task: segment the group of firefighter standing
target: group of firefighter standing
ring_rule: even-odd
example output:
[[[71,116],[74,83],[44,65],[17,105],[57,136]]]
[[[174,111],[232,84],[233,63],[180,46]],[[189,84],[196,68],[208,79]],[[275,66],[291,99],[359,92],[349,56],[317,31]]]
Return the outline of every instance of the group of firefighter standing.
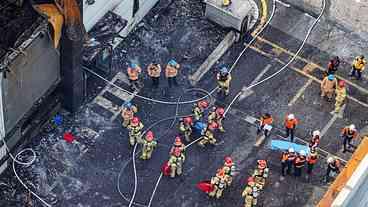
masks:
[[[206,123],[202,122],[205,110],[210,106],[207,100],[202,100],[195,104],[192,111],[194,115],[180,119],[179,128],[180,136],[176,137],[173,145],[170,151],[170,157],[163,167],[163,173],[173,178],[174,177],[182,174],[186,148],[181,138],[182,136],[188,142],[192,141],[193,130],[198,130],[200,134],[198,145],[204,147],[209,144],[214,145],[217,141],[214,135],[215,129],[225,133],[222,123],[225,110],[221,107],[212,107],[207,117]],[[307,173],[311,174],[318,157],[317,148],[321,138],[320,131],[317,130],[312,133],[309,145],[309,153],[303,150],[296,152],[291,148],[281,154],[281,175],[290,174],[294,166],[294,176],[301,176],[303,167],[307,164]],[[142,130],[144,126],[139,118],[133,115],[138,111],[137,107],[129,102],[124,104],[121,114],[123,121],[123,126],[129,130],[129,141],[132,146],[137,143],[142,144],[142,153],[140,157],[142,160],[150,159],[153,151],[157,145],[152,131],[148,131],[142,140]],[[338,82],[334,74],[337,70],[340,63],[339,57],[335,57],[329,63],[325,78],[321,81],[321,96],[331,100],[334,94],[336,95],[336,100],[334,113],[338,113],[344,103],[346,96],[345,82],[341,80]],[[198,183],[198,187],[207,192],[209,196],[219,198],[221,197],[225,188],[231,185],[235,171],[235,165],[231,157],[226,157],[223,166],[217,170],[216,174],[210,181]],[[246,187],[242,195],[245,199],[245,206],[250,207],[256,205],[259,191],[263,189],[269,170],[266,160],[257,160],[258,164],[257,168],[252,176],[248,178]],[[216,77],[218,85],[218,93],[222,92],[227,96],[229,93],[231,75],[228,68],[224,67],[219,70]],[[174,60],[170,60],[165,69],[165,75],[168,80],[169,87],[178,84],[176,79],[180,65]],[[127,71],[129,80],[133,89],[136,90],[142,87],[139,80],[139,76],[143,70],[136,64],[131,64]],[[341,135],[343,138],[343,152],[346,152],[351,145],[351,140],[357,136],[357,131],[354,125],[350,125],[342,130]],[[290,137],[292,143],[294,140],[294,134],[298,121],[293,114],[288,114],[285,119],[284,123],[286,132],[286,137]],[[261,116],[257,132],[259,135],[262,131],[267,138],[269,134],[273,120],[272,116],[267,113]],[[160,64],[152,63],[147,67],[148,75],[152,78],[152,87],[158,87],[160,78],[161,68]],[[361,74],[364,69],[366,62],[363,56],[359,56],[353,61],[351,76],[357,75],[357,79],[361,79]],[[332,173],[339,173],[339,161],[337,157],[328,157],[327,162],[326,181],[328,181]]]

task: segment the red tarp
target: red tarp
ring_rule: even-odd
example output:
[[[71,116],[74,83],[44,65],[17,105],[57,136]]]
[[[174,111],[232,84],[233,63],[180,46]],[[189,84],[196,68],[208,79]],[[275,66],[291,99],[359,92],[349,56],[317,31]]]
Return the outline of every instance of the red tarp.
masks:
[[[197,185],[197,189],[198,188],[202,191],[206,193],[212,192],[214,190],[214,186],[212,185],[210,181],[201,181],[203,182],[199,182]]]
[[[168,161],[166,161],[162,167],[161,171],[162,170],[163,175],[168,176],[170,175],[171,171],[170,167],[168,163]]]

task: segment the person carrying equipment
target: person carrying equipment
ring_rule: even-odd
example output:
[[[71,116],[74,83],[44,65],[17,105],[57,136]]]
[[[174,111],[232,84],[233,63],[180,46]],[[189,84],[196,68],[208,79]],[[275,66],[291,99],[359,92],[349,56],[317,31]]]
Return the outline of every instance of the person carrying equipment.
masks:
[[[270,131],[272,127],[273,120],[272,116],[268,113],[265,113],[265,114],[261,116],[259,124],[257,130],[257,135],[261,133],[263,130],[265,137],[268,137]]]
[[[168,62],[168,63],[165,70],[165,75],[168,81],[169,87],[171,88],[173,84],[176,86],[178,86],[177,79],[176,80],[178,73],[179,68],[180,70],[180,65],[173,59]]]
[[[335,90],[336,96],[335,100],[336,100],[335,104],[335,108],[334,113],[339,113],[343,104],[344,104],[347,94],[346,88],[345,85],[345,81],[341,80],[340,80],[338,85]]]
[[[152,85],[154,88],[158,88],[159,84],[159,81],[161,72],[161,68],[160,64],[154,63],[152,63],[147,67],[148,75],[151,79],[152,81]]]
[[[232,78],[231,75],[226,67],[222,67],[219,73],[217,73],[217,77],[218,89],[218,93],[223,92],[224,92],[225,96],[229,95],[229,91],[230,83]]]
[[[338,68],[340,64],[340,60],[338,56],[336,56],[331,60],[329,61],[328,66],[327,74],[330,75],[331,75],[335,74],[338,69]]]
[[[286,116],[284,124],[285,125],[286,133],[286,137],[288,137],[290,136],[291,143],[292,142],[294,141],[294,133],[295,129],[298,124],[298,120],[295,118],[294,114],[290,114]]]
[[[258,189],[262,190],[264,187],[266,183],[266,178],[267,178],[269,174],[269,170],[268,165],[266,160],[257,160],[257,170],[256,168],[253,174],[254,180]]]
[[[340,161],[335,157],[329,157],[327,160],[327,168],[325,178],[326,183],[328,183],[329,182],[331,177],[335,177],[340,171]]]
[[[220,132],[225,132],[225,131],[222,124],[222,120],[224,119],[224,112],[225,112],[224,108],[220,107],[213,107],[211,111],[208,116],[208,124],[210,124],[214,122],[218,124],[218,129],[219,127]]]
[[[356,77],[357,80],[360,80],[362,75],[363,70],[364,71],[366,63],[365,57],[362,55],[360,55],[355,58],[352,65],[352,68],[350,76],[352,77]]]
[[[132,90],[138,90],[142,87],[140,82],[139,81],[139,76],[142,71],[141,66],[140,68],[138,64],[132,63],[128,69],[127,68],[128,77]]]
[[[327,97],[329,101],[332,100],[333,94],[334,96],[335,89],[337,86],[337,80],[333,74],[327,76],[322,80],[321,85],[321,97],[323,97],[327,96]]]
[[[132,104],[130,103],[132,102],[127,102],[122,106],[121,115],[123,121],[122,125],[123,127],[127,127],[130,123],[133,118],[135,113],[137,113],[138,109],[137,107]]]
[[[245,200],[243,201],[245,202],[244,207],[255,207],[257,204],[257,197],[259,196],[259,192],[260,190],[256,185],[254,178],[255,177],[249,177],[247,180],[247,185],[243,192],[242,193],[242,198],[243,196]]]
[[[184,156],[185,146],[181,141],[180,137],[176,137],[174,144],[174,145],[170,151],[170,158],[168,162],[168,165],[170,169],[170,177],[173,178],[177,175],[179,175],[178,176],[182,174],[183,164],[185,160],[185,154]]]
[[[154,135],[152,131],[148,131],[146,134],[144,141],[143,139],[142,155],[139,157],[144,160],[150,159],[153,151],[156,147],[158,142],[154,141]]]
[[[209,105],[209,104],[206,100],[202,100],[200,101],[194,105],[194,107],[192,111],[194,115],[195,120],[198,121],[203,117],[204,109],[206,109]]]
[[[186,141],[189,142],[191,141],[191,139],[190,137],[192,133],[193,121],[192,117],[189,116],[182,119],[180,119],[179,124],[179,130],[181,134],[182,135],[184,136]]]
[[[318,130],[316,130],[312,132],[312,137],[309,143],[309,147],[312,151],[312,149],[316,149],[318,146],[320,142],[320,131]]]
[[[141,143],[142,142],[141,137],[141,130],[142,130],[144,126],[141,121],[140,121],[138,117],[133,117],[132,121],[131,122],[127,127],[130,131],[129,132],[129,141],[131,146],[135,145],[136,141],[137,142]]]
[[[315,164],[316,164],[318,158],[318,154],[316,150],[317,149],[311,148],[310,153],[307,158],[307,174],[311,175]]]
[[[199,146],[204,147],[209,143],[210,144],[214,145],[217,141],[213,134],[214,130],[218,128],[218,124],[215,122],[210,123],[212,124],[208,124],[206,128],[202,134],[201,139],[198,143]]]
[[[356,128],[354,124],[349,125],[351,126],[345,127],[343,128],[341,132],[341,136],[343,139],[343,153],[345,153],[349,148],[353,146],[351,143],[352,139],[354,139],[356,138],[358,134]]]
[[[227,184],[226,183],[225,171],[221,168],[217,170],[216,176],[212,177],[211,179],[211,183],[213,186],[214,187],[212,191],[207,194],[211,197],[216,197],[218,200],[222,195],[224,190]]]
[[[225,156],[225,160],[224,164],[223,169],[225,173],[226,181],[227,186],[230,186],[233,180],[233,177],[235,174],[236,167],[234,162],[233,161],[231,157],[227,156],[226,158]]]
[[[300,177],[302,174],[302,169],[304,168],[306,160],[306,152],[303,150],[302,149],[299,153],[299,155],[295,158],[294,165],[294,174],[296,177]]]

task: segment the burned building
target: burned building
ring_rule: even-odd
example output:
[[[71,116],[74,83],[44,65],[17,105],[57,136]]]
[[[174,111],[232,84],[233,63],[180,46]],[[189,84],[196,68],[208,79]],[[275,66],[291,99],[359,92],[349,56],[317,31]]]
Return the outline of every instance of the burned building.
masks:
[[[75,71],[79,66],[81,49],[78,50],[78,44],[74,45],[69,35],[62,35],[70,32],[70,27],[63,26],[63,22],[68,22],[69,18],[64,19],[54,1],[10,0],[0,2],[0,48],[0,129],[2,142],[0,144],[0,173],[7,167],[8,151],[15,152],[16,146],[23,144],[25,140],[37,134],[39,128],[62,106],[63,96],[68,96],[69,98],[66,104],[64,103],[65,108],[70,109],[70,105],[76,106],[81,104],[82,96],[81,87],[83,75],[81,71]],[[65,12],[70,13],[66,7],[68,1],[64,1]],[[64,53],[67,49],[70,53]]]

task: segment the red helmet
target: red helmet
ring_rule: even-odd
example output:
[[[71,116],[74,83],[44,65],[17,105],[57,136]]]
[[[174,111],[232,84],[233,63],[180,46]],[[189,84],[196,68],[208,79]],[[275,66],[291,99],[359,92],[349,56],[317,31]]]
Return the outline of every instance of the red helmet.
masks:
[[[344,80],[340,80],[338,84],[340,88],[341,87],[345,87],[345,81]]]
[[[212,122],[209,126],[209,129],[212,130],[217,129],[219,127],[217,123],[216,122]]]
[[[133,117],[132,122],[132,124],[138,124],[140,121],[138,117]]]
[[[183,120],[185,124],[191,124],[189,125],[193,124],[193,122],[192,117],[185,117]]]
[[[180,137],[178,135],[175,139],[174,145],[178,146],[182,145],[182,142]]]
[[[209,104],[206,100],[201,100],[203,101],[199,101],[198,106],[202,108],[206,108],[210,105]]]
[[[224,108],[220,107],[219,106],[216,110],[216,114],[221,115],[219,116],[223,116],[225,111]]]
[[[230,166],[233,164],[232,158],[230,156],[226,156],[228,157],[225,157],[225,165]]]
[[[146,138],[147,141],[152,141],[154,139],[154,135],[152,131],[148,131],[145,138]]]
[[[257,161],[258,165],[258,168],[261,169],[265,169],[267,166],[267,161],[265,160],[259,160]]]

